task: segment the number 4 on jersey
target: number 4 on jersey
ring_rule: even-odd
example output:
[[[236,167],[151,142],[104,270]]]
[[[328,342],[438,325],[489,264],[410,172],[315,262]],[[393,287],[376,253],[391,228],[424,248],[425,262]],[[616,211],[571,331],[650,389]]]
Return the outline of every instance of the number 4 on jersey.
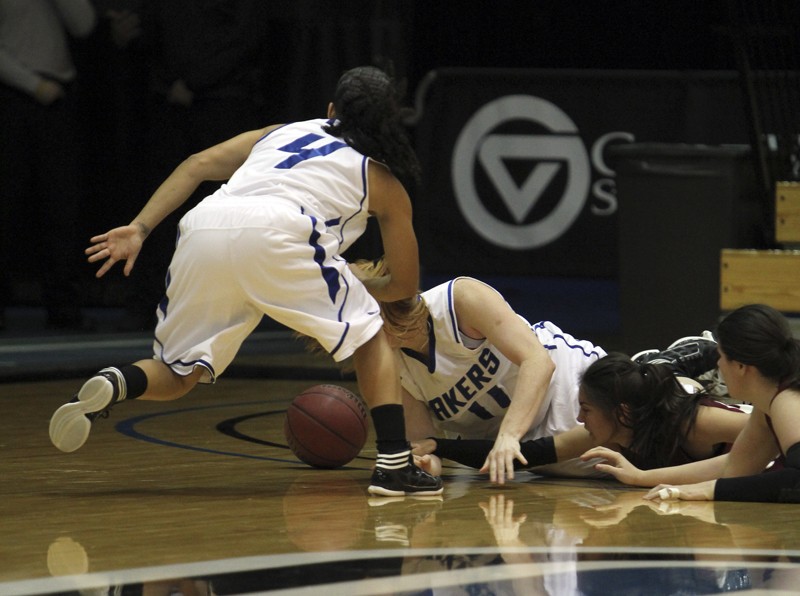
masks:
[[[323,138],[321,135],[310,133],[290,143],[279,148],[278,150],[293,154],[291,156],[276,165],[275,168],[286,169],[291,168],[302,161],[316,157],[325,156],[330,154],[338,150],[348,146],[345,142],[339,141],[333,141],[329,143],[318,147],[310,148],[308,146]]]

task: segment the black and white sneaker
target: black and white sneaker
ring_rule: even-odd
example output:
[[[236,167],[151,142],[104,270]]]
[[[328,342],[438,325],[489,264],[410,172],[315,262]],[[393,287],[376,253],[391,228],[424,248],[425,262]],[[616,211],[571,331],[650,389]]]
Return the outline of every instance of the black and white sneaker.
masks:
[[[443,484],[440,477],[434,477],[412,463],[413,459],[409,451],[404,451],[397,454],[379,454],[368,491],[372,495],[391,496],[429,496],[443,494]]]
[[[49,428],[51,442],[62,452],[72,452],[80,448],[88,439],[92,422],[99,417],[106,418],[113,404],[126,398],[126,383],[120,371],[112,367],[101,369],[95,376],[87,380],[71,401],[57,409],[51,418]]]
[[[678,339],[663,351],[649,350],[636,354],[632,359],[639,364],[649,363],[670,365],[676,374],[690,378],[696,379],[712,371],[716,370],[719,357],[717,349],[717,344],[710,332],[704,331],[701,336],[691,336]]]

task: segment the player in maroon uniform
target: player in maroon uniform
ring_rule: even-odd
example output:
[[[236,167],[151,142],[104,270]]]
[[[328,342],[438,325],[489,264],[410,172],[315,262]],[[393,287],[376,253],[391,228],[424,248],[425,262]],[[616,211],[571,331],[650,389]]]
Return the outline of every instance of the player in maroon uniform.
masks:
[[[732,397],[753,404],[753,410],[744,429],[737,438],[729,454],[725,455],[721,473],[703,478],[701,474],[694,480],[684,480],[680,486],[658,485],[646,497],[652,499],[710,500],[765,502],[800,502],[800,342],[793,337],[788,321],[774,308],[763,305],[746,305],[732,312],[720,323],[717,333],[719,344],[719,367]],[[780,454],[784,456],[783,467],[763,472],[765,467]],[[696,471],[696,463],[680,467],[687,473]]]

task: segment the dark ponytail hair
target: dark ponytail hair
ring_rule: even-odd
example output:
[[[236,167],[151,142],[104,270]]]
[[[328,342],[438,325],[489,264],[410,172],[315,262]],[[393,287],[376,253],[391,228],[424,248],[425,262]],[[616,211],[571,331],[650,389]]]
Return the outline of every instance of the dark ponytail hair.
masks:
[[[627,355],[613,352],[591,364],[582,376],[581,390],[585,398],[623,426],[631,430],[633,438],[629,450],[637,455],[637,464],[652,468],[668,466],[695,422],[699,400],[696,395],[687,393],[678,381],[669,365],[649,363],[639,364],[632,361]]]
[[[403,123],[403,118],[408,110],[401,107],[399,93],[392,78],[380,68],[364,66],[346,71],[339,79],[333,100],[337,121],[325,128],[326,132],[341,138],[360,153],[384,164],[400,179],[417,182],[420,176],[420,166]]]
[[[750,304],[739,308],[727,315],[719,324],[716,333],[720,348],[727,358],[748,365],[756,367],[764,377],[773,380],[786,388],[791,387],[800,389],[800,345],[793,335],[787,319],[778,311],[772,307],[761,304]]]

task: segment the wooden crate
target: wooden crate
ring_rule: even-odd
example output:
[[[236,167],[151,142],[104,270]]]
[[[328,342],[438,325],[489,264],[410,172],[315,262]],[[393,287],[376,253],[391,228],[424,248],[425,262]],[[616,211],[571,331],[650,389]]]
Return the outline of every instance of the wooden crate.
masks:
[[[785,313],[800,313],[800,250],[746,250],[725,249],[721,250],[721,267],[720,306],[723,311],[728,311],[750,303],[761,303],[769,305]]]
[[[775,240],[782,244],[800,244],[800,182],[776,182],[776,205]]]

